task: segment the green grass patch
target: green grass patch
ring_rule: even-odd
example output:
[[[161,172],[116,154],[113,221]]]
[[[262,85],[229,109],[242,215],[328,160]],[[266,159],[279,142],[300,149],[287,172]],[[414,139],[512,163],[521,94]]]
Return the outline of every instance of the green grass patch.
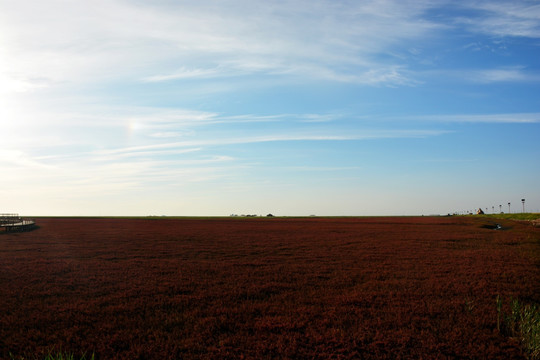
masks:
[[[527,221],[533,220],[540,219],[540,213],[503,213],[499,214],[494,214],[476,215],[481,217],[497,219],[514,220],[529,220]]]
[[[509,310],[505,311],[501,297],[497,296],[496,300],[497,314],[497,328],[501,334],[518,339],[527,354],[531,360],[536,360],[540,359],[540,308],[536,305],[522,304],[516,299],[510,299]]]

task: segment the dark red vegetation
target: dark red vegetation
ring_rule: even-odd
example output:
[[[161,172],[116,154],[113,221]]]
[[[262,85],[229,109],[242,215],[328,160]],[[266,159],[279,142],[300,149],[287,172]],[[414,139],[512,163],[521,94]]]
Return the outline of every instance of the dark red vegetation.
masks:
[[[38,219],[39,229],[32,232],[0,235],[0,358],[21,357],[33,359],[51,350],[77,354],[95,353],[96,359],[287,359],[456,359],[525,359],[517,340],[506,337],[497,331],[496,296],[517,298],[524,303],[540,303],[540,229],[523,223],[505,221],[503,230],[494,230],[486,219],[471,217],[383,218],[127,219],[56,218]]]

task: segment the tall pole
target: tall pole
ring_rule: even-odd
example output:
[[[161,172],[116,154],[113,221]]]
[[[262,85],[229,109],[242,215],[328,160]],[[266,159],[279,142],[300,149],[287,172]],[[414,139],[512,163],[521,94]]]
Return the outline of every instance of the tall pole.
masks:
[[[523,213],[525,213],[525,199],[521,199],[521,200],[523,207]]]
[[[508,213],[512,212],[510,211],[510,207],[511,203],[509,202],[508,201],[508,206],[509,210]]]
[[[494,215],[494,206],[492,206],[492,212]]]
[[[500,211],[501,213],[502,211],[502,205],[499,205]]]

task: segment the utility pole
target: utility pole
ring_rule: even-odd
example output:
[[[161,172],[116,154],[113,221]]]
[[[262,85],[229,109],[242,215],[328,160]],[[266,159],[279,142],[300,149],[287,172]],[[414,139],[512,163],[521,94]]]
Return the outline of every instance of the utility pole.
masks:
[[[525,213],[525,199],[521,199],[521,200],[523,207],[523,213]]]
[[[508,206],[509,210],[508,213],[510,214],[511,211],[510,208],[511,203],[509,202],[508,201]]]
[[[492,212],[494,215],[494,206],[492,206]]]
[[[500,211],[501,214],[502,212],[502,205],[499,205]]]

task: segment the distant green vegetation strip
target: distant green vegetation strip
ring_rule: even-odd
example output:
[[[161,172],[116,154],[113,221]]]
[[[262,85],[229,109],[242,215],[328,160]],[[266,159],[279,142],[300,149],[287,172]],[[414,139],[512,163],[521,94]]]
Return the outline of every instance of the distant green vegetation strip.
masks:
[[[509,220],[535,220],[540,219],[540,213],[503,213],[499,214],[492,214],[478,215],[480,216],[488,218],[502,219]]]

